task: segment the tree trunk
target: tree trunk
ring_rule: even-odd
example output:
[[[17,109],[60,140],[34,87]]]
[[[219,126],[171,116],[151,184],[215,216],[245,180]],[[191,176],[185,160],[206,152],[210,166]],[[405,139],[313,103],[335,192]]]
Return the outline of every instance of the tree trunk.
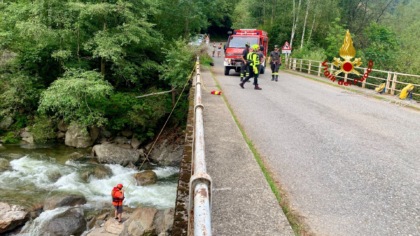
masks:
[[[291,36],[290,45],[291,49],[292,47],[294,38],[298,22],[299,18],[299,14],[301,5],[301,0],[299,0],[299,2],[297,10],[296,11],[295,0],[293,0],[293,23]]]
[[[301,43],[300,48],[303,48],[304,39],[306,27],[307,21],[309,10],[310,0],[307,0],[307,4],[305,16],[303,28],[302,32]]]
[[[105,61],[103,57],[101,57],[101,73],[104,77],[105,75]],[[103,31],[106,31],[106,22],[104,22],[103,27]]]

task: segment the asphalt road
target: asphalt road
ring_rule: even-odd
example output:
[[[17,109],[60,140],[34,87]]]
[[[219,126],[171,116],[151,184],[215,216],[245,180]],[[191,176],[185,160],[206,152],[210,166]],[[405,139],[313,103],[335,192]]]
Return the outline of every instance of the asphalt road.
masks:
[[[268,162],[286,191],[293,210],[297,211],[315,234],[325,236],[352,235],[420,235],[420,112],[376,99],[351,92],[302,77],[281,72],[279,82],[270,81],[271,71],[267,68],[259,83],[263,90],[259,91],[253,89],[252,83],[247,83],[244,90],[239,87],[239,77],[232,69],[229,76],[223,76],[223,58],[215,58],[215,65],[213,71],[221,89],[242,125],[259,152]]]

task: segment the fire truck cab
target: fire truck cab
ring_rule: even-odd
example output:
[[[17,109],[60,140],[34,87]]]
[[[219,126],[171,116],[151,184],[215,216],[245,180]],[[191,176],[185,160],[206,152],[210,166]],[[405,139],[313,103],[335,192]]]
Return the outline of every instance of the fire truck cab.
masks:
[[[240,72],[241,67],[242,63],[242,53],[245,48],[246,43],[249,43],[250,46],[257,44],[264,47],[263,53],[265,57],[267,57],[268,45],[268,39],[267,32],[262,30],[254,29],[240,29],[232,31],[234,32],[229,35],[226,45],[225,43],[225,49],[224,68],[225,66],[224,74],[229,75],[229,70],[234,68],[235,72]],[[265,68],[265,61],[261,64],[263,65],[261,69],[260,74],[264,74]]]

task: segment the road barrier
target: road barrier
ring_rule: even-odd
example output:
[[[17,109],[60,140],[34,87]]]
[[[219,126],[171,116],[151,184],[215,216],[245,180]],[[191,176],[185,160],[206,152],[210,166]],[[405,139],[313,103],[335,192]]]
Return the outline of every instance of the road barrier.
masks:
[[[402,89],[410,83],[414,85],[413,95],[413,99],[420,101],[420,76],[418,75],[407,74],[396,72],[386,71],[374,69],[374,65],[373,68],[358,67],[357,69],[363,69],[363,75],[367,73],[368,77],[364,80],[360,80],[358,76],[355,78],[350,75],[345,73],[344,76],[335,75],[336,80],[340,80],[347,85],[357,85],[364,88],[373,89],[379,86],[380,83],[385,83],[385,93],[389,93],[391,96],[401,92]],[[326,67],[329,68],[328,72],[331,73],[338,71],[332,63],[312,60],[292,58],[288,58],[286,61],[286,68],[304,73],[325,77],[330,80],[324,73]]]
[[[190,192],[189,219],[188,234],[196,236],[212,236],[211,225],[211,177],[206,173],[205,150],[203,117],[204,106],[202,104],[202,82],[200,72],[200,68],[199,57],[197,57],[196,69],[195,88],[196,86],[195,94],[194,115],[195,113],[194,124],[193,160],[192,163],[192,175],[190,181],[189,194]]]

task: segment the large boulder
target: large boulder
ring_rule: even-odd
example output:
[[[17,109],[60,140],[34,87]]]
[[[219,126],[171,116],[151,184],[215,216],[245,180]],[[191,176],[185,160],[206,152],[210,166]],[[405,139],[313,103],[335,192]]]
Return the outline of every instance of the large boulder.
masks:
[[[83,209],[75,207],[77,208],[70,208],[61,213],[55,215],[45,222],[45,223],[40,230],[39,235],[53,235],[62,236],[77,235],[81,235],[86,229],[87,222],[84,218]]]
[[[54,209],[58,207],[69,206],[73,206],[82,205],[86,203],[87,202],[85,197],[81,194],[72,194],[61,192],[54,192],[45,200],[43,209],[46,210],[50,210]]]
[[[149,159],[153,160],[153,161],[162,165],[166,165],[179,166],[180,163],[182,159],[183,153],[183,145],[171,144],[167,141],[169,140],[164,140],[163,142],[156,146],[154,148],[150,154]]]
[[[65,137],[65,144],[68,146],[79,148],[86,148],[90,146],[92,146],[93,142],[89,133],[87,130],[87,128],[73,123],[68,128]]]
[[[154,218],[154,223],[156,227],[156,232],[159,234],[157,235],[162,235],[166,236],[167,235],[171,235],[174,219],[174,209],[172,208],[164,210],[159,210],[156,215],[155,220]]]
[[[26,129],[20,133],[20,138],[21,136],[22,140],[30,144],[34,144],[34,139],[33,134]]]
[[[156,228],[154,225],[154,219],[158,210],[154,208],[150,208],[146,207],[145,208],[139,207],[141,208],[136,209],[127,221],[127,222],[124,223],[126,227],[125,226],[124,232],[125,230],[126,235],[157,235],[156,232]]]
[[[26,211],[23,207],[15,205],[9,205],[8,203],[0,202],[0,234],[4,234],[3,233],[14,229],[18,226],[22,225],[28,220],[29,216],[29,212]]]
[[[138,173],[135,174],[134,177],[136,180],[137,185],[144,186],[154,184],[157,182],[157,176],[155,172],[151,170],[148,170]]]
[[[105,144],[95,145],[92,149],[92,155],[97,157],[98,161],[101,163],[115,164],[119,164],[123,166],[126,166],[131,163],[135,163],[139,161],[140,156],[140,152],[138,150],[122,148],[114,144],[108,143],[103,143]]]
[[[104,179],[112,176],[112,171],[108,166],[104,166],[104,165],[99,164],[94,166],[90,165],[86,168],[85,167],[81,173],[81,178],[87,183],[90,177],[94,177],[97,179]]]

